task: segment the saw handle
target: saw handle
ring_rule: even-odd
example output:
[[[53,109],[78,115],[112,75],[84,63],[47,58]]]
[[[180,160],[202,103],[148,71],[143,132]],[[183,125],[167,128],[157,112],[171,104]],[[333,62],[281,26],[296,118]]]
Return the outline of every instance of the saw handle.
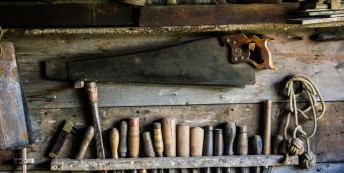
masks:
[[[248,62],[250,63],[257,68],[261,68],[260,69],[264,68],[268,69],[277,70],[277,67],[274,66],[272,60],[271,52],[267,44],[269,40],[276,40],[276,38],[272,37],[268,37],[268,36],[260,38],[255,35],[254,35],[250,38],[249,38],[244,34],[235,34],[233,35],[224,36],[220,37],[221,46],[228,45],[231,47],[231,57],[230,59],[233,64],[236,64],[244,62]],[[258,51],[259,59],[255,61],[250,58],[251,55],[250,50],[253,49],[257,51]],[[256,47],[258,48],[253,48]]]

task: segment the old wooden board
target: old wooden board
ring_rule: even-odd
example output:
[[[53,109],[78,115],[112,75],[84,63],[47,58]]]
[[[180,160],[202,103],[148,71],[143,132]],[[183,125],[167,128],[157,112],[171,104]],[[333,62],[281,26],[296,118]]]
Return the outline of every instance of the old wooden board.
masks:
[[[109,138],[108,138],[111,128],[118,126],[119,121],[134,116],[140,117],[140,133],[144,132],[148,130],[152,131],[152,123],[157,121],[161,118],[175,116],[178,124],[182,123],[193,127],[198,126],[203,127],[209,125],[216,125],[216,127],[223,128],[225,122],[230,120],[235,121],[237,125],[248,125],[248,136],[250,141],[256,134],[263,135],[262,125],[264,114],[264,103],[259,104],[235,104],[213,105],[175,106],[130,107],[100,108],[100,120],[103,133],[104,144],[106,148],[110,148]],[[90,113],[87,108],[73,108],[69,109],[38,109],[30,111],[36,139],[36,143],[28,146],[28,157],[35,157],[35,164],[28,167],[32,169],[50,169],[50,159],[48,155],[64,124],[64,120],[70,120],[75,126],[82,127],[86,127],[91,124]],[[317,134],[311,141],[311,149],[317,156],[318,162],[343,162],[344,160],[342,144],[344,144],[344,140],[337,140],[342,138],[343,134],[341,129],[343,118],[344,102],[326,102],[327,112],[324,118],[319,121],[319,128]],[[272,103],[272,136],[282,133],[288,107],[288,103]],[[22,166],[7,164],[13,159],[19,157],[20,150],[11,149],[0,150],[0,156],[0,170],[18,170]],[[72,135],[69,135],[57,158],[73,158],[81,141]],[[300,123],[307,132],[311,132],[312,123],[301,118]],[[85,159],[96,158],[95,151],[88,148]],[[140,150],[140,157],[144,155],[143,150]],[[249,150],[249,156],[253,151]],[[291,135],[291,128],[288,135]],[[293,118],[291,122],[293,125]]]
[[[252,155],[250,156],[224,156],[218,157],[214,156],[192,157],[167,157],[161,158],[157,157],[149,158],[134,158],[112,159],[98,160],[100,159],[85,159],[81,160],[73,159],[56,159],[52,160],[51,165],[51,170],[58,171],[91,171],[114,170],[149,169],[153,169],[184,168],[192,168],[215,167],[241,167],[264,166],[280,166],[284,165],[283,160],[285,159],[283,155]],[[298,156],[291,156],[289,165],[298,165],[299,161]]]
[[[315,83],[326,101],[337,101],[344,100],[344,88],[340,87],[344,81],[343,68],[344,59],[342,45],[344,41],[330,42],[315,42],[310,37],[318,32],[343,31],[343,28],[334,28],[330,29],[312,29],[265,31],[246,31],[245,34],[263,34],[272,36],[278,39],[270,41],[268,45],[272,53],[274,63],[279,69],[275,71],[269,70],[256,70],[256,84],[243,89],[237,88],[208,88],[179,86],[137,85],[98,83],[99,101],[99,107],[122,106],[171,105],[202,104],[241,103],[257,103],[269,98],[275,101],[283,101],[287,98],[284,89],[284,83],[289,76],[301,73],[310,77]],[[95,57],[101,54],[111,55],[117,51],[141,49],[164,44],[175,44],[181,42],[213,36],[213,33],[205,34],[200,35],[190,34],[163,34],[129,35],[78,35],[44,35],[40,36],[30,35],[5,35],[5,40],[12,40],[14,43],[26,94],[28,98],[28,105],[30,109],[51,108],[81,107],[85,105],[84,97],[81,91],[73,88],[74,83],[60,81],[46,80],[43,75],[44,68],[43,61],[56,58],[80,56],[84,54]],[[304,40],[292,39],[297,36],[304,36]]]
[[[324,23],[331,22],[344,21],[344,17],[339,17],[325,18],[317,17],[314,17],[310,18],[304,18],[292,19],[288,19],[286,22],[290,24],[300,24],[304,25],[318,23]]]
[[[15,2],[0,2],[0,19],[2,27],[52,27],[79,26],[110,25],[133,25],[133,6],[121,3],[106,1],[55,1],[51,3],[37,2],[25,2],[27,3],[13,1]]]
[[[298,10],[300,6],[299,3],[287,3],[283,4],[239,4],[207,5],[189,5],[167,6],[149,6],[141,7],[140,9],[139,26],[172,26],[195,25],[214,25],[237,24],[245,24],[268,23],[272,22],[275,23],[284,23],[286,19],[294,18],[297,17],[294,11]]]
[[[341,0],[331,0],[331,10],[339,10],[341,7]]]
[[[330,11],[307,11],[299,12],[299,15],[303,17],[319,16],[324,15],[339,14],[343,14],[344,12],[344,10],[332,10]]]

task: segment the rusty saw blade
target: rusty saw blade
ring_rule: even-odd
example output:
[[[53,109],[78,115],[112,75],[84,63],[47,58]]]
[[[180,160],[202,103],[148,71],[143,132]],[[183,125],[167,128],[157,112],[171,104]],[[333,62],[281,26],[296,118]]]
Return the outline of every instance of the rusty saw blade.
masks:
[[[12,42],[0,42],[2,54],[0,56],[0,149],[11,147],[25,145],[29,144],[34,142],[34,138],[29,114],[21,81],[17,64],[14,53],[14,48]]]
[[[209,38],[167,48],[146,52],[127,55],[112,57],[72,61],[65,61],[65,59],[46,61],[46,77],[50,79],[68,80],[75,81],[97,81],[121,83],[161,84],[184,85],[221,86],[238,86],[251,85],[255,83],[255,73],[254,68],[250,65],[245,63],[239,64],[233,64],[229,62],[230,50],[226,47],[222,47],[218,38]]]

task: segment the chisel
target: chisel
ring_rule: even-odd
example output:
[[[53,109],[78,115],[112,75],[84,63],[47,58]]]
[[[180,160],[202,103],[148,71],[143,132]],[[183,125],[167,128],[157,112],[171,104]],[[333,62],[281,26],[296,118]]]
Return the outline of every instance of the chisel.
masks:
[[[94,137],[96,142],[97,154],[97,158],[101,159],[105,159],[104,149],[103,144],[101,132],[100,122],[99,120],[98,101],[98,97],[96,83],[94,82],[89,82],[84,85],[86,85],[86,89],[88,96],[90,104],[93,122],[93,124],[95,132]]]
[[[214,127],[212,126],[206,126],[205,129],[204,137],[203,148],[203,156],[213,156],[214,145],[213,144],[213,131]],[[206,167],[204,172],[207,173],[211,173],[211,169],[210,167]]]
[[[225,143],[224,148],[224,155],[228,155],[229,156],[234,155],[233,146],[236,133],[236,127],[235,122],[231,121],[229,121],[228,123],[227,121],[224,131],[224,139]],[[226,168],[226,173],[227,173],[231,172],[231,168],[229,167]]]
[[[198,157],[202,156],[203,146],[204,134],[204,130],[202,128],[198,127],[195,127],[190,130],[190,156],[193,157]],[[193,173],[200,173],[199,168],[193,168]]]
[[[164,148],[162,134],[161,127],[161,123],[155,123],[153,124],[154,134],[154,149],[157,156],[158,157],[163,157],[163,154]],[[159,169],[159,173],[164,173],[163,169]]]
[[[264,127],[263,145],[263,155],[270,155],[271,153],[271,111],[272,101],[270,100],[266,100],[265,107]],[[264,173],[269,173],[270,171],[269,167],[267,166],[265,166],[263,170]]]
[[[81,146],[75,158],[78,159],[83,159],[86,151],[88,147],[89,144],[94,136],[94,130],[93,126],[90,126],[87,128],[82,141]]]
[[[163,139],[164,147],[164,152],[166,157],[175,157],[176,155],[176,125],[175,118],[165,118],[161,120],[162,128]],[[169,173],[175,173],[175,169],[169,169]]]
[[[139,155],[140,138],[139,135],[139,118],[133,117],[135,118],[129,118],[129,124],[128,139],[129,157],[132,158],[137,158]],[[135,170],[132,170],[132,173],[136,173],[137,172],[136,168]]]
[[[121,121],[119,127],[119,145],[118,150],[120,159],[121,158],[125,158],[127,153],[127,140],[128,126],[126,121]],[[123,173],[126,171],[122,170],[121,169],[121,173]]]
[[[223,130],[221,129],[216,129],[214,130],[215,134],[214,151],[214,155],[217,156],[223,156],[223,148],[224,144],[223,137]],[[215,173],[222,173],[222,167],[216,167],[215,169]]]
[[[248,143],[247,130],[247,126],[245,125],[240,125],[242,126],[238,126],[238,130],[237,143],[237,153],[240,155],[247,155],[248,153]],[[241,169],[241,173],[248,173],[249,171],[250,170],[246,167],[242,167]]]
[[[180,157],[189,157],[190,155],[190,127],[186,125],[178,125],[177,128],[177,156]],[[182,170],[181,168],[181,173],[188,173],[188,169],[184,168]]]
[[[143,143],[145,156],[148,157],[155,157],[155,154],[152,141],[151,136],[149,131],[142,133],[143,139]],[[157,170],[152,168],[151,173],[157,173]]]
[[[262,151],[262,140],[260,136],[259,135],[255,135],[252,141],[253,147],[253,154],[257,155],[261,155]],[[259,173],[261,172],[261,168],[259,167],[255,167],[254,170],[255,168],[255,173]]]

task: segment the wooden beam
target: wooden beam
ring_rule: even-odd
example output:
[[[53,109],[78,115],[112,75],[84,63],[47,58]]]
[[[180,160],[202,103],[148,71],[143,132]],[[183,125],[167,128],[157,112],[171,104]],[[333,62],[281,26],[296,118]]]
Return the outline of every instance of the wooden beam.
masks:
[[[300,7],[299,3],[283,3],[279,4],[237,4],[215,5],[189,5],[167,6],[149,6],[141,7],[140,9],[139,26],[172,26],[195,25],[214,25],[237,24],[245,24],[268,23],[274,22],[277,23],[284,23],[286,19],[295,18],[298,16],[294,13]]]
[[[52,27],[79,26],[114,25],[133,25],[133,9],[131,5],[115,2],[104,1],[96,2],[86,1],[70,3],[69,1],[56,1],[50,4],[49,3],[35,2],[4,2],[0,3],[0,19],[2,27]]]
[[[265,166],[281,166],[285,165],[282,161],[286,158],[282,155],[247,155],[245,156],[220,156],[192,157],[174,157],[152,158],[135,158],[113,159],[87,159],[83,160],[67,159],[53,159],[51,162],[51,170],[56,171],[92,171],[115,170],[120,170],[143,169],[158,169],[181,168],[190,168],[213,167],[242,167]],[[289,165],[298,165],[299,161],[298,156],[291,156]]]
[[[306,18],[292,19],[288,19],[287,22],[289,24],[300,24],[304,25],[318,23],[324,23],[331,22],[344,21],[344,17],[335,17],[333,18]]]

